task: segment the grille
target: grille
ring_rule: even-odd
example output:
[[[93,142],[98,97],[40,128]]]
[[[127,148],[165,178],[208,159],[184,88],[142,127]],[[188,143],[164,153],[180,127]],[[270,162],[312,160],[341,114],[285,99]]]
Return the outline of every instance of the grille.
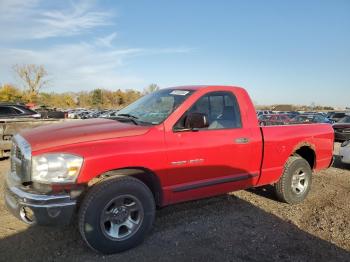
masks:
[[[12,173],[15,172],[16,172],[16,166],[17,168],[16,162],[14,158],[17,154],[16,150],[17,151],[18,150],[17,145],[13,142],[11,150],[11,169]]]
[[[18,159],[23,160],[23,158],[24,158],[22,153],[19,147],[17,146],[16,145],[15,155]]]
[[[12,174],[18,178],[22,182],[26,182],[30,180],[30,175],[31,153],[31,149],[29,144],[21,136],[17,135],[16,135],[13,140],[11,152],[11,170]]]

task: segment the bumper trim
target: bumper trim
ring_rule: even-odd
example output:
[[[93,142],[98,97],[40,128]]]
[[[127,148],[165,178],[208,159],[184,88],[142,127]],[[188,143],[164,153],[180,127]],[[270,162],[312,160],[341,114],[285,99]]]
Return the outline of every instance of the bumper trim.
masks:
[[[49,225],[66,225],[70,223],[76,209],[76,200],[72,200],[69,194],[51,195],[44,195],[29,193],[24,191],[16,186],[10,186],[6,182],[5,189],[5,202],[9,211],[16,217],[20,219],[24,222],[28,224]],[[29,221],[23,217],[23,212],[24,208],[30,208],[34,215],[33,221]]]
[[[50,206],[54,205],[58,203],[61,205],[62,204],[67,204],[72,205],[70,204],[75,204],[75,201],[70,199],[70,196],[66,194],[64,195],[42,195],[30,193],[24,191],[16,187],[12,187],[10,188],[9,188],[11,192],[19,198],[24,204],[31,205],[41,205]]]

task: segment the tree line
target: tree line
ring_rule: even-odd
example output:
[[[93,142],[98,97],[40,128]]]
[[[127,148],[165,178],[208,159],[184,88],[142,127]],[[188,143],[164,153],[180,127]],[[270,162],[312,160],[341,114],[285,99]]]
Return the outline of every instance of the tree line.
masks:
[[[45,92],[45,87],[49,86],[50,82],[48,73],[43,65],[27,64],[22,65],[16,65],[13,67],[13,71],[17,78],[19,78],[21,82],[21,88],[12,84],[3,84],[0,90],[0,102],[31,103],[35,103],[36,105],[54,108],[64,108],[62,109],[79,107],[88,108],[97,108],[104,109],[113,108],[118,109],[132,102],[146,94],[159,90],[159,86],[155,84],[152,84],[147,87],[141,92],[136,90],[130,89],[123,90],[119,89],[114,91],[100,88],[91,91],[71,92],[60,93],[50,92]],[[333,107],[316,105],[313,103],[309,106],[283,105],[289,108],[284,111],[303,110],[307,111],[312,110],[333,110]],[[278,106],[267,106],[257,105],[255,104],[256,109],[265,110],[273,110]]]
[[[141,92],[136,90],[130,89],[123,90],[119,89],[113,91],[101,88],[95,89],[91,91],[69,92],[61,93],[49,92],[45,92],[45,88],[49,85],[48,73],[42,65],[28,64],[30,65],[17,65],[13,67],[14,73],[21,81],[21,86],[19,87],[12,84],[3,84],[0,90],[0,102],[26,103],[33,103],[39,106],[43,106],[53,108],[75,108],[79,107],[86,108],[98,108],[102,109],[115,108],[121,108],[146,94],[159,90],[159,86],[155,84],[151,84]]]

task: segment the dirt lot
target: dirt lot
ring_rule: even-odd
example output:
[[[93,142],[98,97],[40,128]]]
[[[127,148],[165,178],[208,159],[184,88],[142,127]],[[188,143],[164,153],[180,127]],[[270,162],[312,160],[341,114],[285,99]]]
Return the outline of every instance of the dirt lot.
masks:
[[[3,198],[0,199],[0,261],[161,261],[322,261],[350,261],[350,165],[342,165],[338,158],[333,167],[314,176],[312,192],[304,203],[296,206],[291,206],[276,201],[270,187],[237,192],[227,195],[168,207],[158,211],[154,229],[143,245],[119,255],[103,256],[90,251],[81,240],[77,229],[73,226],[62,228],[29,227],[14,218],[5,210]],[[9,167],[9,160],[0,161],[0,174],[1,192],[5,174]]]

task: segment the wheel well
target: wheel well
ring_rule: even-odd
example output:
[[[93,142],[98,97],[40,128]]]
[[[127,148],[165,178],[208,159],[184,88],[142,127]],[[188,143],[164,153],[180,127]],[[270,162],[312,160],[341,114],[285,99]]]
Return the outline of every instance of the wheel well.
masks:
[[[295,151],[294,155],[298,155],[306,160],[309,164],[312,170],[315,166],[315,162],[316,158],[314,150],[308,146],[302,146],[302,147]]]
[[[118,176],[131,176],[141,181],[142,182],[149,188],[153,195],[157,206],[162,206],[162,202],[163,198],[161,185],[159,179],[151,170],[143,168],[137,167],[133,167],[131,168],[127,168],[112,170],[105,173],[92,180],[89,184],[89,186],[91,186],[106,179],[112,178]]]

